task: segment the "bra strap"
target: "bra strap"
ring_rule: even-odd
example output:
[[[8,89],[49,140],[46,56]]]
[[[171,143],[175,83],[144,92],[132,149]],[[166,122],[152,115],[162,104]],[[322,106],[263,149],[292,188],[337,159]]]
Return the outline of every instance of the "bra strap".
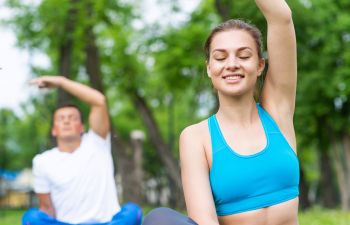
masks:
[[[220,132],[217,120],[215,114],[208,118],[208,124],[211,140],[212,150],[213,154],[222,149],[225,145],[224,141],[223,143],[223,138],[221,132]]]

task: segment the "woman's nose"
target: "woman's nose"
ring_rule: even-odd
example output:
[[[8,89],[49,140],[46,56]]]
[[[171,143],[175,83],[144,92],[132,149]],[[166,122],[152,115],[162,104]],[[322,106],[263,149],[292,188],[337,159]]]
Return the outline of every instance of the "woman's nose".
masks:
[[[239,64],[240,65],[237,57],[233,56],[232,56],[228,58],[227,57],[226,68],[229,69],[235,69],[239,68]]]

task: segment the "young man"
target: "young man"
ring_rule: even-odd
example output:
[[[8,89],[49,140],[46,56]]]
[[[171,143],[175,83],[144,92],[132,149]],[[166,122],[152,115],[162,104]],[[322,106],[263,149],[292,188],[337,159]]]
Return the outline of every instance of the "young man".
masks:
[[[141,224],[142,210],[135,204],[129,203],[121,207],[118,202],[113,172],[113,163],[111,155],[110,134],[110,126],[105,97],[99,92],[89,87],[60,76],[43,76],[31,81],[31,84],[41,87],[60,88],[86,103],[90,106],[89,123],[89,131],[85,134],[81,113],[75,105],[65,105],[58,108],[54,114],[51,133],[56,139],[57,147],[38,155],[33,159],[34,189],[38,197],[40,209],[29,209],[22,218],[22,225],[36,225],[53,224],[57,225],[78,224],[103,224],[136,225]]]

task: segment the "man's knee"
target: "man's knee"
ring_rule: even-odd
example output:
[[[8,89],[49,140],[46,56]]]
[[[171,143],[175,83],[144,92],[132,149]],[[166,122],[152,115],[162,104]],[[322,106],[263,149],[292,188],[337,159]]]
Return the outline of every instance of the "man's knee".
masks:
[[[130,202],[125,204],[122,206],[123,211],[124,210],[130,211],[134,211],[137,212],[142,211],[141,207],[138,205],[134,203]]]
[[[142,216],[142,208],[138,205],[134,203],[130,202],[125,204],[122,206],[122,211],[129,213],[127,214],[132,214],[139,218],[143,217]]]
[[[142,221],[142,211],[141,207],[134,203],[132,203],[130,202],[123,205],[120,211],[113,217],[112,221],[113,222],[109,224],[117,224],[122,225],[126,224],[131,225],[140,225]]]
[[[39,224],[41,219],[42,213],[39,209],[31,208],[26,211],[22,217],[22,225],[34,225]]]

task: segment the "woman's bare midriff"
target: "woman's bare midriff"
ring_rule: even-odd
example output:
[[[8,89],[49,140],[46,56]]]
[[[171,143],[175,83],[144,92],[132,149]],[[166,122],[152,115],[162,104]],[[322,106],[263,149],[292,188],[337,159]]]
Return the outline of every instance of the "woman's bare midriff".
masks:
[[[225,216],[219,217],[220,225],[298,225],[298,198],[294,198],[294,199],[275,205],[268,207],[256,210]]]

